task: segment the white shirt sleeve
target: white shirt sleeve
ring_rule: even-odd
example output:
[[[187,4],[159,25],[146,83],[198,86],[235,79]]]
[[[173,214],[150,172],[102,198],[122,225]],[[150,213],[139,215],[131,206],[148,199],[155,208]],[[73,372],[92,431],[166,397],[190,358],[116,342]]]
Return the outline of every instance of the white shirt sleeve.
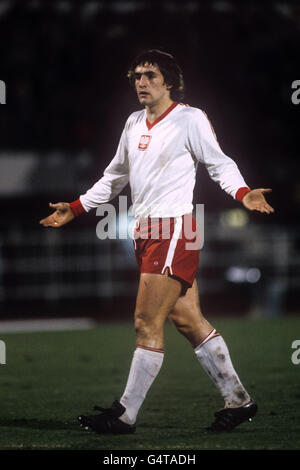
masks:
[[[128,150],[127,146],[126,125],[121,136],[117,151],[113,159],[104,172],[102,177],[83,195],[79,198],[82,205],[86,212],[98,206],[103,203],[107,203],[119,194],[129,181]]]
[[[196,159],[205,165],[211,179],[219,184],[222,189],[234,198],[239,188],[248,186],[242,176],[235,162],[222,151],[218,143],[213,129],[206,115],[203,111],[196,109],[189,127],[189,141],[192,153]]]

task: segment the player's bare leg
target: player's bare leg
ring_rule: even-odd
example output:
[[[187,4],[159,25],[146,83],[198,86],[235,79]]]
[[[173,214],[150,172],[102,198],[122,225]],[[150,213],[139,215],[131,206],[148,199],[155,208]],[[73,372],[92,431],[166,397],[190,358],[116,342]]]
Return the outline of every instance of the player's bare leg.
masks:
[[[254,415],[257,408],[246,391],[232,365],[228,349],[223,339],[210,323],[203,316],[200,307],[198,290],[196,280],[195,280],[192,288],[188,289],[186,295],[179,298],[169,316],[169,318],[179,332],[185,336],[191,344],[200,363],[216,385],[224,399],[225,405],[226,413],[234,413],[238,410],[239,415],[233,417],[234,425],[240,424],[244,419]]]
[[[141,273],[140,281],[136,303],[135,315],[136,345],[157,349],[163,349],[164,343],[164,324],[170,312],[178,300],[181,292],[181,283],[177,280],[170,278],[166,271],[165,275]]]
[[[214,327],[203,317],[200,307],[198,287],[195,279],[192,288],[187,289],[186,295],[179,297],[173,309],[169,315],[170,320],[181,334],[190,342],[193,348],[195,348],[210,334]]]

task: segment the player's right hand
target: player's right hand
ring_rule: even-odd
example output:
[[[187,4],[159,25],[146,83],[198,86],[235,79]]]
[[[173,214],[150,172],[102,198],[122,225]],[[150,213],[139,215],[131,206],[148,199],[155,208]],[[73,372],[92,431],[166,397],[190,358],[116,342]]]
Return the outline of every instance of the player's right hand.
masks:
[[[49,202],[49,206],[56,210],[52,214],[45,218],[38,222],[45,227],[49,227],[58,228],[66,224],[71,221],[75,217],[69,203],[64,202],[60,202],[55,204]]]

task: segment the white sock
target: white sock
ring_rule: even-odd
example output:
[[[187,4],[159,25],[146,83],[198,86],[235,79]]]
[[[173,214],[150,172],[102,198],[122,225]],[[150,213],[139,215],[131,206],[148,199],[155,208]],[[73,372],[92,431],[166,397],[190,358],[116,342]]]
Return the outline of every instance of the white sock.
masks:
[[[162,364],[164,356],[164,351],[138,346],[134,353],[125,390],[119,402],[126,408],[126,411],[119,419],[129,424],[134,424],[139,410],[151,385],[158,374]]]
[[[200,344],[194,351],[203,368],[213,381],[219,390],[225,402],[225,407],[236,407],[241,406],[250,401],[250,397],[241,382],[236,372],[233,367],[230,357],[228,349],[224,340],[215,329]]]

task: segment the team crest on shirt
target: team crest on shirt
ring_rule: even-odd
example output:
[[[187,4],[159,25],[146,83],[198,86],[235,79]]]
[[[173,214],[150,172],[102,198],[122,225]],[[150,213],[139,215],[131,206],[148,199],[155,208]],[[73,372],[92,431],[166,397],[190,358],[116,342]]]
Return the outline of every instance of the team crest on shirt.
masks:
[[[148,147],[151,139],[151,135],[142,135],[139,142],[138,149],[142,150],[146,150]]]

